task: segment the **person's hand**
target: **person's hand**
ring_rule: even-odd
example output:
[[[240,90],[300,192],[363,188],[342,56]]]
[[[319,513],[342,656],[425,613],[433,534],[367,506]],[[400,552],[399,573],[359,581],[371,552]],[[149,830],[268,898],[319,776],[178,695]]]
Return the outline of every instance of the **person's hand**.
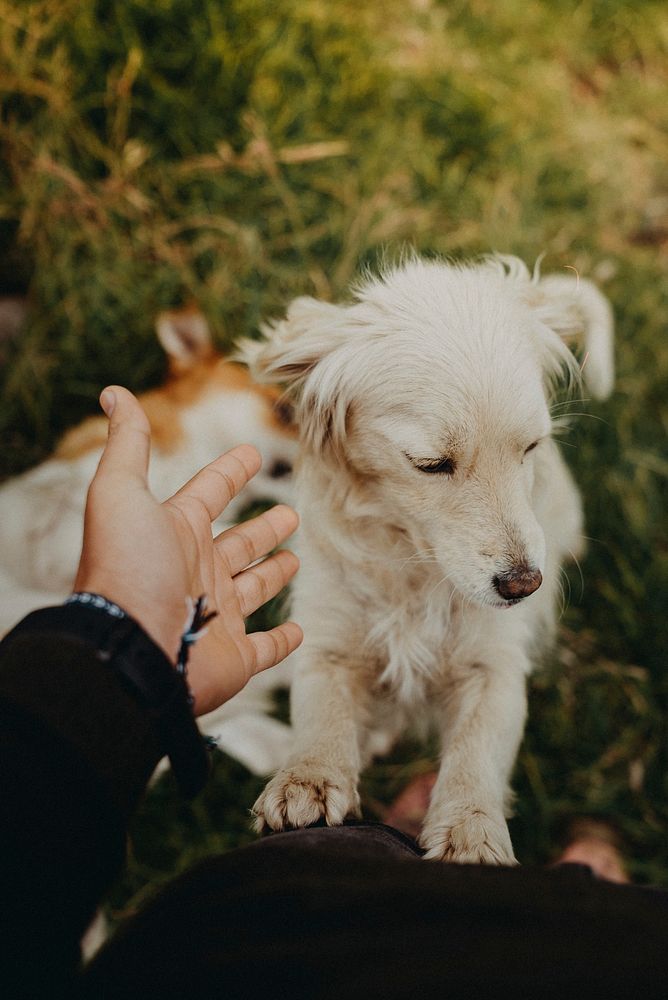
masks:
[[[197,716],[212,710],[237,693],[255,673],[277,664],[300,644],[303,632],[297,624],[289,621],[267,632],[245,635],[244,618],[278,593],[298,570],[298,558],[289,551],[278,551],[257,565],[250,566],[286,539],[297,528],[298,516],[291,508],[281,505],[212,539],[211,524],[260,467],[260,455],[250,444],[236,447],[207,466],[162,505],[152,496],[147,483],[150,442],[150,425],[139,403],[128,390],[114,385],[104,390],[99,401],[110,419],[108,440],[88,493],[82,553],[74,589],[102,594],[134,617],[174,663],[187,613],[186,599],[207,595],[208,609],[217,611],[205,634],[190,649],[188,677]]]

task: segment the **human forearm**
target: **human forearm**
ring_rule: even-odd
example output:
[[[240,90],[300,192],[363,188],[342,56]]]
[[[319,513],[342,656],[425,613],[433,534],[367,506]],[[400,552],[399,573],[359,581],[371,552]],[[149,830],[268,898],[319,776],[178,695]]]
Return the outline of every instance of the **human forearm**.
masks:
[[[55,983],[73,973],[78,957],[78,942],[101,897],[124,861],[127,822],[162,751],[147,713],[89,641],[84,620],[87,609],[57,608],[60,625],[47,627],[48,611],[28,618],[0,644],[0,848],[4,905],[13,908],[11,943],[2,969],[29,967],[38,954]]]

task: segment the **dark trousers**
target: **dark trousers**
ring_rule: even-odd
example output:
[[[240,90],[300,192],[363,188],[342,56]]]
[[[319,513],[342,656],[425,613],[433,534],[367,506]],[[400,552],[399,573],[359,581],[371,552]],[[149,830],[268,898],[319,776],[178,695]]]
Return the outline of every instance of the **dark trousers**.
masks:
[[[668,894],[596,880],[587,867],[570,865],[547,869],[447,865],[420,860],[420,850],[406,837],[383,825],[357,824],[336,828],[315,828],[270,836],[248,847],[201,863],[164,889],[141,914],[126,924],[98,957],[84,977],[86,998],[255,998],[432,998],[518,997],[525,998],[622,997],[643,1000],[668,997]]]

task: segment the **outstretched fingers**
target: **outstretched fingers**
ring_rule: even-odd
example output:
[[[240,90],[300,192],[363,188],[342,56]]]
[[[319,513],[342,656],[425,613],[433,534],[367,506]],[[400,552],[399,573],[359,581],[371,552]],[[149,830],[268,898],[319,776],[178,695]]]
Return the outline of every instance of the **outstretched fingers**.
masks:
[[[168,502],[181,506],[193,505],[204,507],[211,521],[215,520],[230,502],[259,470],[261,463],[261,456],[255,447],[243,444],[230,450],[205,467],[171,497]]]
[[[260,632],[252,633],[247,636],[247,641],[251,644],[253,655],[252,672],[257,673],[276,665],[284,659],[298,647],[303,640],[303,632],[298,624],[288,621],[266,632]]]
[[[257,517],[228,529],[216,537],[215,544],[217,551],[233,576],[239,573],[251,564],[264,556],[283,542],[292,534],[298,525],[299,519],[295,511],[284,505],[277,505]]]
[[[299,560],[295,554],[287,550],[282,550],[236,576],[233,581],[242,616],[246,617],[279,593],[293,577],[299,568]]]

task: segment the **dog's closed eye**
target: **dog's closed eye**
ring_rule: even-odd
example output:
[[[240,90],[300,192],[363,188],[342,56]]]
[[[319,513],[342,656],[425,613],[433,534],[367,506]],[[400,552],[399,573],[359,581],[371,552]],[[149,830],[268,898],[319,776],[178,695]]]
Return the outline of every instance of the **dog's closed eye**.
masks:
[[[416,469],[425,473],[439,473],[451,476],[456,470],[456,463],[452,458],[444,457],[438,459],[423,461],[425,460],[416,460],[407,456]]]
[[[537,445],[541,442],[538,440],[536,440],[525,449],[524,454],[525,456],[537,447]]]

